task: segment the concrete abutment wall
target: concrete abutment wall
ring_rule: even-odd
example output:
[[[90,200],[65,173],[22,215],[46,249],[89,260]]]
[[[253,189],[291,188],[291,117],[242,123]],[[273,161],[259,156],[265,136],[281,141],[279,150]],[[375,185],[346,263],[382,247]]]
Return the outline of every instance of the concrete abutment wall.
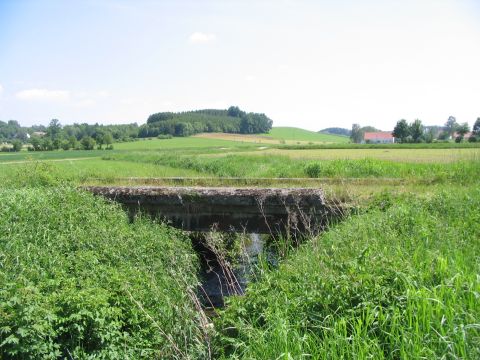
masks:
[[[287,231],[314,231],[322,226],[331,219],[342,215],[341,208],[327,204],[324,193],[321,189],[248,188],[208,188],[186,187],[122,187],[88,186],[83,189],[120,203],[132,213],[139,211],[145,212],[155,217],[164,219],[170,222],[172,226],[189,231],[210,231],[213,227],[220,231],[258,233],[283,233]]]

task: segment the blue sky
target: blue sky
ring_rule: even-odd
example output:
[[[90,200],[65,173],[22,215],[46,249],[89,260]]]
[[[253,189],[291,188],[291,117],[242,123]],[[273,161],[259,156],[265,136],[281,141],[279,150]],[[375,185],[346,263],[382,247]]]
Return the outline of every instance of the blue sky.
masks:
[[[224,108],[235,104],[248,111],[263,112],[272,118],[275,126],[297,126],[315,130],[332,126],[350,127],[353,122],[389,130],[401,118],[412,120],[419,118],[427,124],[443,124],[451,114],[459,121],[473,123],[480,114],[480,7],[478,0],[411,0],[265,1],[232,0],[216,1],[120,1],[0,0],[0,120],[15,119],[26,125],[49,122],[50,118],[58,118],[64,124],[76,122],[124,123],[133,122],[144,123],[149,114],[160,111],[178,111],[205,108]]]

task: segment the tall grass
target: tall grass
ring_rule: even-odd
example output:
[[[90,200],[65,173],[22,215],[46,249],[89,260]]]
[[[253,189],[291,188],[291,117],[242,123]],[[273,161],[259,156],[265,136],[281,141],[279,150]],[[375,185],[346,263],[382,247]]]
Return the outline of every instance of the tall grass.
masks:
[[[219,157],[197,156],[183,156],[178,153],[154,153],[138,152],[127,154],[120,154],[109,156],[108,159],[148,163],[185,169],[194,170],[201,173],[224,177],[266,178],[271,177],[285,178],[304,177],[319,178],[323,177],[332,178],[351,178],[376,177],[412,179],[430,183],[439,183],[452,181],[459,183],[471,183],[477,181],[480,175],[480,160],[476,159],[451,163],[405,163],[373,159],[312,161],[306,160],[292,159],[286,156],[276,155],[248,155],[236,154]]]
[[[7,173],[0,174],[0,358],[206,358],[210,357],[209,338],[215,334],[214,353],[219,358],[271,359],[461,358],[480,359],[480,225],[480,191],[477,187],[480,169],[478,160],[444,164],[410,164],[369,159],[320,161],[294,160],[284,156],[230,155],[220,157],[200,156],[193,153],[144,151],[107,154],[110,161],[166,166],[221,177],[244,177],[252,179],[265,177],[360,178],[367,179],[392,178],[424,183],[444,183],[439,188],[450,189],[427,198],[416,195],[384,195],[358,214],[331,228],[320,236],[309,239],[297,250],[287,251],[278,268],[270,268],[267,261],[260,261],[255,283],[250,284],[245,297],[234,298],[215,321],[216,333],[207,323],[192,291],[197,284],[198,262],[185,235],[169,227],[139,217],[131,223],[119,207],[69,187],[79,181],[79,172],[61,173],[62,168],[44,163],[15,166]]]
[[[205,358],[208,354],[200,318],[201,312],[197,311],[192,293],[197,284],[197,259],[187,238],[181,232],[139,217],[131,223],[120,208],[92,195],[62,186],[47,187],[42,184],[35,187],[29,186],[19,189],[0,189],[0,313],[0,358],[11,359],[101,358],[105,359],[134,358]]]
[[[474,187],[467,192],[442,193],[427,201],[411,196],[395,199],[383,198],[381,209],[372,207],[367,212],[353,217],[306,244],[275,270],[265,270],[260,281],[249,286],[245,297],[232,299],[228,308],[217,320],[219,357],[227,358],[264,359],[385,359],[453,358],[476,359],[480,357],[480,291],[479,268],[480,240],[480,191]]]

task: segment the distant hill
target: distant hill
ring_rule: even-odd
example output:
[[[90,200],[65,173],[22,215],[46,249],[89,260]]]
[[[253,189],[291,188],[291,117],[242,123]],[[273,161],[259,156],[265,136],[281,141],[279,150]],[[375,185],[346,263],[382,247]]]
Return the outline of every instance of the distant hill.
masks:
[[[330,134],[335,135],[348,136],[348,138],[351,134],[351,130],[350,129],[335,127],[329,127],[331,128],[326,128],[319,131],[319,133]]]
[[[348,137],[343,136],[320,133],[315,132],[293,127],[274,127],[266,136],[278,139],[300,141],[322,142],[339,143],[344,143],[349,141]]]
[[[163,112],[150,115],[146,124],[141,126],[139,130],[139,137],[155,137],[159,135],[188,136],[200,133],[225,133],[258,134],[268,132],[272,127],[272,120],[262,113],[248,113],[232,105],[229,109],[222,110],[214,109],[207,109],[175,113],[171,112]]]

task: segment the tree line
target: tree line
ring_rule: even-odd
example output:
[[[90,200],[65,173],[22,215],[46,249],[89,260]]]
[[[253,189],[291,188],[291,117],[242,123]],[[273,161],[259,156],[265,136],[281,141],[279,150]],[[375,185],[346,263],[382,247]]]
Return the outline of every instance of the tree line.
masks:
[[[9,142],[10,146],[4,145],[0,150],[5,151],[20,151],[24,143],[28,143],[30,151],[38,151],[79,149],[90,150],[95,148],[102,149],[104,145],[108,150],[113,148],[113,142],[129,141],[139,138],[151,137],[168,138],[172,136],[188,136],[203,132],[216,132],[250,134],[266,133],[272,129],[272,120],[262,113],[247,113],[235,105],[225,110],[209,109],[175,113],[171,112],[156,113],[149,116],[146,124],[139,126],[135,123],[124,125],[101,125],[97,124],[91,125],[85,123],[62,126],[58,119],[52,119],[48,126],[36,125],[29,127],[22,127],[15,119],[7,122],[0,121],[0,144]]]
[[[350,137],[351,135],[351,130],[345,128],[335,127],[331,127],[323,129],[317,132],[322,133],[328,134],[335,135],[347,136]]]
[[[29,151],[45,151],[61,149],[66,150],[72,149],[83,150],[102,149],[104,146],[108,149],[113,149],[113,142],[122,141],[128,141],[138,137],[138,127],[137,123],[121,125],[77,124],[62,126],[58,119],[52,119],[48,126],[36,125],[29,127],[22,127],[17,121],[13,120],[6,122],[0,121],[0,143],[10,142],[11,146],[4,145],[0,150],[5,151],[20,151],[24,143],[29,143]]]
[[[465,135],[471,131],[468,123],[458,123],[455,117],[450,116],[443,126],[424,126],[421,120],[417,119],[410,123],[403,119],[399,120],[396,124],[392,132],[392,136],[394,137],[396,142],[403,143],[421,143],[423,142],[430,143],[434,141],[446,141],[453,140],[456,142],[461,142],[465,140]],[[365,132],[373,132],[380,131],[370,126],[362,127],[358,124],[353,124],[350,136],[353,143],[361,143],[364,139]],[[472,133],[468,138],[468,142],[480,142],[480,118],[477,118],[472,129]]]
[[[262,113],[247,113],[236,106],[232,106],[225,110],[209,109],[175,113],[171,112],[161,112],[150,115],[145,125],[140,126],[138,137],[142,138],[147,137],[156,137],[160,135],[182,136],[182,137],[204,132],[213,132],[232,133],[251,134],[266,133],[271,130],[273,121]]]
[[[447,141],[452,139],[457,143],[464,141],[465,135],[471,131],[468,123],[458,123],[454,116],[450,116],[444,125],[445,126],[424,126],[419,118],[410,123],[408,123],[404,118],[398,121],[392,133],[397,142],[406,143],[416,143],[425,142],[429,143],[435,141]],[[470,142],[475,142],[480,141],[480,118],[477,118],[472,129],[472,133],[467,140]]]

